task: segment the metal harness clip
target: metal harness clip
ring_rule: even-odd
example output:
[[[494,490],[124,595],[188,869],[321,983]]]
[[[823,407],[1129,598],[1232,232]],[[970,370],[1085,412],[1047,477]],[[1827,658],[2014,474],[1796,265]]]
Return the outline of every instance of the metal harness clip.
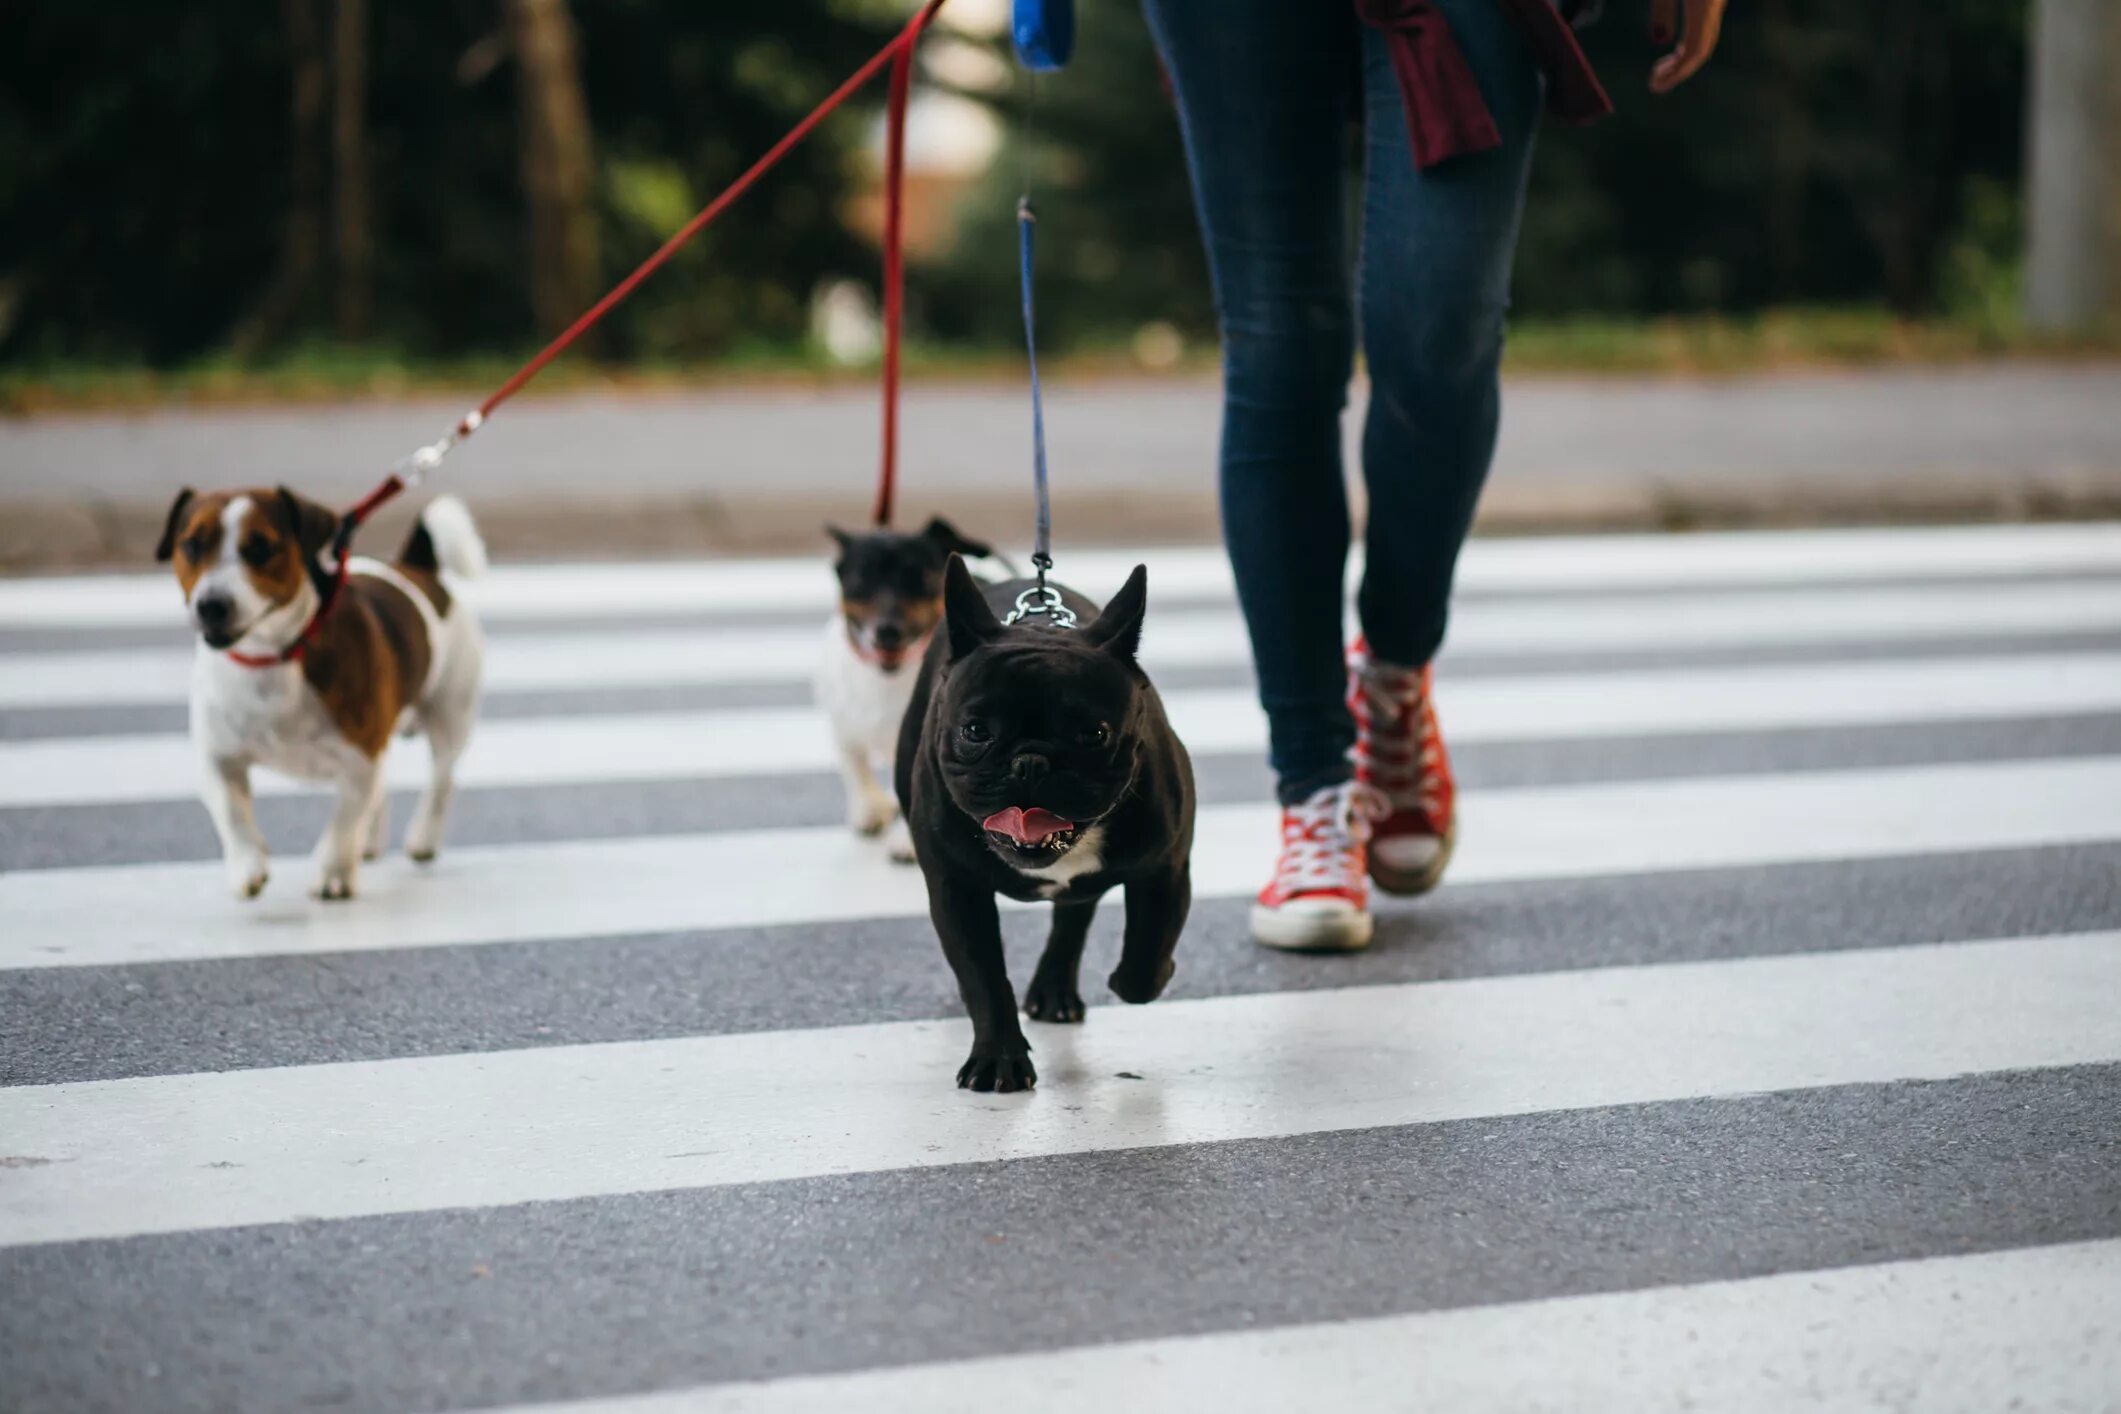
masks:
[[[1028,617],[1039,615],[1047,617],[1056,628],[1071,629],[1078,626],[1077,616],[1063,601],[1060,590],[1041,584],[1026,588],[1016,598],[1013,609],[1002,620],[1004,626],[1013,625]]]

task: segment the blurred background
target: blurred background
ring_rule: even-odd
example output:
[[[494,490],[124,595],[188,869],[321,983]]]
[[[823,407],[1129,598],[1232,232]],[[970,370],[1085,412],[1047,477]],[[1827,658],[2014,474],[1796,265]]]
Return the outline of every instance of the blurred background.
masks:
[[[147,406],[452,396],[488,385],[643,257],[887,38],[909,7],[862,0],[285,0],[268,5],[17,0],[0,74],[0,403],[24,416]],[[1643,7],[1626,0],[1584,35],[1620,111],[1593,129],[1543,132],[1518,268],[1510,369],[1523,375],[1729,375],[2038,357],[2082,366],[2117,347],[2121,27],[2108,0],[1735,0],[1711,68],[1673,97],[1650,97]],[[1003,47],[1004,0],[953,0],[925,48],[911,133],[909,343],[917,376],[1020,377],[1011,210],[1027,166],[1042,193],[1042,334],[1064,375],[1204,380],[1214,369],[1213,321],[1172,112],[1140,13],[1131,0],[1082,0],[1078,59],[1041,89],[1026,153],[1023,86]],[[881,83],[874,85],[539,382],[541,393],[760,385],[845,388],[848,431],[805,457],[859,490],[870,411],[853,407],[876,356]],[[53,477],[124,506],[153,468],[104,473],[94,444],[23,442],[16,421],[6,489],[14,501],[51,499]],[[1166,450],[1203,476],[1212,404],[1143,406],[1131,446],[1178,427]],[[2080,483],[2109,453],[2078,438],[2026,474],[2076,470],[2065,500],[2106,502]],[[330,480],[323,456],[266,443],[258,459]],[[394,423],[347,473],[352,486],[397,452]],[[2048,422],[2103,412],[2111,385],[2100,382]],[[770,458],[736,456],[735,482],[781,476]],[[983,457],[1018,459],[1016,416],[993,410],[1011,440]],[[675,457],[644,489],[666,492],[691,463]],[[1551,428],[1557,447],[1584,436],[1567,418]],[[2009,384],[1995,405],[2023,408],[2027,394]],[[1927,423],[1920,398],[1888,415]],[[1968,472],[1917,457],[1910,471]],[[1829,447],[1822,472],[1853,475]]]

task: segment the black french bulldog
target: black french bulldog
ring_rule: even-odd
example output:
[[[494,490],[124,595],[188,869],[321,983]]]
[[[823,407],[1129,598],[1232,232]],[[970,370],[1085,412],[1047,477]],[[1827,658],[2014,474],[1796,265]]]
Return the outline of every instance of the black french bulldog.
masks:
[[[1044,601],[1028,579],[983,587],[953,555],[944,580],[945,626],[927,652],[900,735],[894,781],[927,884],[933,921],[973,1024],[975,1040],[957,1084],[979,1091],[1016,1091],[1037,1081],[1006,972],[995,895],[1055,903],[1048,943],[1026,994],[1024,1011],[1035,1019],[1075,1023],[1085,1015],[1077,977],[1085,938],[1100,896],[1116,885],[1125,889],[1126,916],[1121,959],[1108,984],[1124,1002],[1145,1004],[1159,996],[1173,973],[1172,952],[1188,914],[1195,794],[1190,761],[1136,659],[1145,608],[1147,570],[1139,565],[1102,613],[1081,595],[1054,586]]]

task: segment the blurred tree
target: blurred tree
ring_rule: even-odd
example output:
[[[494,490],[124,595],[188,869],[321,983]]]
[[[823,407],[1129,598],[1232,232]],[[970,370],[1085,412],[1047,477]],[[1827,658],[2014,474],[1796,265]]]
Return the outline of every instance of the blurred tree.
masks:
[[[375,256],[368,148],[369,29],[367,0],[334,0],[333,75],[333,129],[335,298],[336,326],[340,339],[360,343],[370,336],[373,321]]]
[[[283,0],[276,21],[261,6],[157,0],[15,0],[0,57],[0,358],[186,358],[230,345],[257,351],[327,332],[341,312],[385,346],[426,354],[521,348],[567,299],[537,297],[529,214],[543,199],[526,179],[514,0],[445,0],[373,7],[364,0]],[[1648,96],[1641,8],[1629,0],[1586,36],[1621,110],[1598,128],[1543,133],[1518,271],[1517,309],[1542,315],[1754,310],[1775,302],[1887,301],[1908,312],[1961,303],[1997,310],[2016,278],[2028,0],[1742,0],[1710,69],[1668,100]],[[575,7],[584,153],[560,209],[594,211],[597,287],[635,263],[883,41],[912,0],[600,0]],[[1047,330],[1056,347],[1128,337],[1151,320],[1203,335],[1213,323],[1174,119],[1135,0],[1083,0],[1077,61],[1040,85],[1034,145]],[[603,350],[614,357],[697,358],[804,339],[810,293],[825,278],[876,279],[876,254],[841,222],[871,108],[837,118],[612,319]],[[1012,214],[1020,160],[1013,146],[967,202],[955,249],[912,273],[916,334],[1010,346],[1017,340]],[[1013,134],[1022,122],[1020,89],[993,96]],[[345,35],[359,31],[366,83],[342,84],[357,59]],[[582,269],[580,225],[552,243]],[[336,290],[318,289],[327,256]]]
[[[535,335],[523,176],[508,0],[447,0],[371,7],[362,0],[284,0],[277,16],[252,4],[171,5],[162,0],[16,0],[0,55],[0,357],[179,360],[231,345],[252,353],[328,331],[343,312],[383,344],[417,354],[517,349]],[[594,131],[588,198],[597,229],[598,288],[653,249],[676,223],[747,165],[887,38],[902,13],[814,0],[599,0],[576,11],[583,108]],[[613,354],[694,357],[805,337],[809,291],[824,277],[874,278],[875,256],[836,219],[855,180],[864,115],[849,111],[819,132],[611,323],[608,347]],[[332,289],[316,288],[328,255]]]
[[[286,34],[289,75],[289,180],[278,265],[258,304],[231,335],[231,350],[245,359],[284,337],[314,289],[322,261],[325,237],[324,188],[325,106],[328,66],[319,0],[283,0],[281,8]]]
[[[541,335],[554,335],[574,320],[598,295],[597,235],[592,186],[591,138],[582,89],[575,28],[563,0],[509,0],[510,29],[518,74],[521,171],[526,198],[531,309]]]
[[[2121,325],[2121,5],[2111,0],[2041,0],[2036,7],[2037,34],[2031,151],[2029,275],[2025,311],[2032,324],[2047,331],[2080,333]]]

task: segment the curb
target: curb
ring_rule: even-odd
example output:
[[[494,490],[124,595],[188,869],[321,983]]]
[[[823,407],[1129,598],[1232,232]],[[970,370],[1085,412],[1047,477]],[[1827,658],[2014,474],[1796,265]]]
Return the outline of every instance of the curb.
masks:
[[[1662,483],[1607,485],[1519,480],[1490,487],[1476,521],[1476,534],[1505,535],[2121,519],[2121,470],[2060,476],[1963,478],[1924,482],[1835,477],[1793,484],[1786,478],[1706,484]],[[865,508],[843,496],[789,496],[478,499],[471,505],[494,556],[503,559],[723,556],[823,552],[825,522],[859,525]],[[0,501],[0,573],[147,568],[167,508],[159,503]],[[1110,492],[1057,496],[1054,521],[1060,538],[1113,545],[1205,542],[1216,539],[1220,525],[1213,492]],[[968,531],[1017,541],[1030,522],[1029,496],[1015,491],[957,496],[944,508],[911,502],[902,510],[902,522],[915,526],[939,508]],[[368,553],[392,553],[409,530],[415,508],[396,505],[377,515],[364,540]]]

